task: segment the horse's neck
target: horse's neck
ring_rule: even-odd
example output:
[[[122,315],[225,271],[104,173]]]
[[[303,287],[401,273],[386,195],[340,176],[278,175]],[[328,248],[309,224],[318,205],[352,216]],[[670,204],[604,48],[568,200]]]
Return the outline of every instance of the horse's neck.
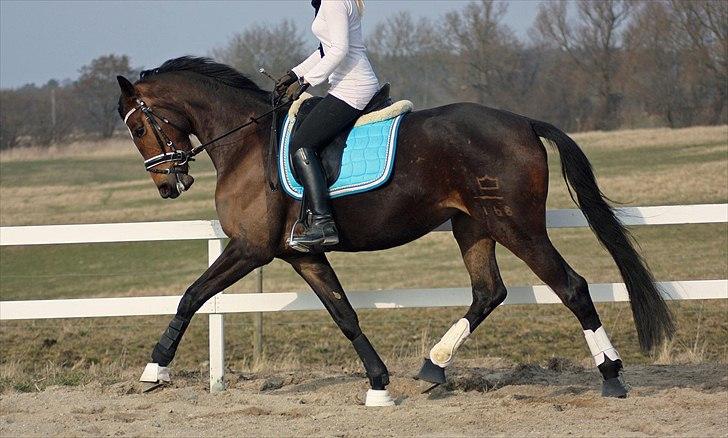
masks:
[[[192,109],[190,116],[194,133],[201,143],[205,143],[249,121],[254,117],[269,110],[269,105],[258,97],[242,92],[236,94],[210,100],[203,105],[189,105]],[[254,123],[243,129],[211,144],[206,149],[219,175],[228,172],[233,167],[239,165],[247,155],[259,151],[262,145],[261,138],[267,137],[269,119],[265,119],[258,124]]]

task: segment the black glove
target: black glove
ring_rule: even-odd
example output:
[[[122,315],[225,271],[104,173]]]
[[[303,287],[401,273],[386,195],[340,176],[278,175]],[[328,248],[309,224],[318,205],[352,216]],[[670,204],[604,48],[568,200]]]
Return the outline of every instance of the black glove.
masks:
[[[296,82],[288,87],[285,93],[285,98],[286,96],[288,102],[292,102],[298,99],[305,90],[309,88],[310,84],[303,82],[301,77],[301,80],[296,81]]]
[[[297,75],[293,72],[289,70],[287,73],[276,81],[274,91],[275,100],[277,101],[286,94],[286,92],[290,85],[296,83],[298,79]]]

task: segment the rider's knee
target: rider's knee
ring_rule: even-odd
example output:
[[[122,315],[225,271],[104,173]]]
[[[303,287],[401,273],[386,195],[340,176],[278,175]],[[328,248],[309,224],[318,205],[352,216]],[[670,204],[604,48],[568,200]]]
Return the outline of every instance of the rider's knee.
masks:
[[[307,146],[306,145],[306,144],[301,136],[293,136],[293,137],[290,142],[289,149],[290,147],[290,152],[292,155],[299,151],[301,149]]]

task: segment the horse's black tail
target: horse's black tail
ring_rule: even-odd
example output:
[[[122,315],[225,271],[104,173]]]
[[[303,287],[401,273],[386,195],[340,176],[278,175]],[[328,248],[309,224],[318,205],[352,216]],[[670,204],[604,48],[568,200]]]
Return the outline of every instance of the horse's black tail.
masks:
[[[557,147],[560,156],[563,175],[572,198],[582,211],[601,244],[608,250],[618,267],[629,294],[632,310],[641,348],[646,352],[672,337],[675,329],[671,313],[659,292],[652,274],[644,261],[633,246],[633,239],[629,232],[615,215],[614,211],[597,185],[591,164],[579,146],[566,134],[552,125],[544,122],[531,120],[531,125],[535,134],[548,140]]]

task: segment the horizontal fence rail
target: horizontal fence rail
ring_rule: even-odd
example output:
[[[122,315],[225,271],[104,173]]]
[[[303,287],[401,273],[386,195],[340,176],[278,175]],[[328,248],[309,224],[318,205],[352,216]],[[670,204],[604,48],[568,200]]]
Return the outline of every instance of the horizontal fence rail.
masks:
[[[87,243],[100,243],[150,241],[226,239],[218,220],[195,220],[193,221],[178,221],[65,225],[17,226],[0,227],[0,246]],[[701,204],[689,205],[638,207],[620,208],[616,209],[618,218],[626,225],[668,225],[721,223],[728,222],[728,204]],[[547,228],[568,228],[589,226],[581,211],[577,209],[549,210],[546,215]],[[434,231],[450,231],[451,226],[448,220]]]
[[[34,319],[172,315],[176,312],[180,296],[155,296],[149,297],[100,298],[80,299],[1,301],[0,320]],[[347,291],[352,306],[361,309],[396,309],[401,308],[470,306],[472,299],[472,288],[439,288],[435,289],[395,289],[379,291]],[[217,301],[211,299],[197,313],[206,314],[324,310],[320,301],[313,292],[282,292],[269,293],[222,294]],[[657,283],[667,300],[713,299],[728,299],[728,280],[696,280]],[[549,304],[560,303],[559,299],[546,285],[508,287],[508,295],[503,305],[514,304]],[[589,284],[590,293],[594,302],[621,302],[630,301],[623,283]]]
[[[218,221],[214,220],[183,221],[0,227],[0,246],[157,241],[184,240],[208,240],[208,261],[211,265],[222,252],[225,235]],[[180,296],[139,297],[41,300],[0,301],[0,320],[168,315],[176,312]],[[220,294],[207,302],[198,313],[209,314],[210,390],[217,391],[224,389],[224,334],[223,317],[225,313],[321,310],[323,306],[313,292],[289,292],[281,293]],[[348,297],[355,308],[401,308],[469,306],[472,298],[471,288],[439,288],[414,290],[400,289],[351,292]],[[728,223],[728,204],[687,205],[617,208],[617,215],[625,225],[666,225]],[[728,279],[711,280],[670,281],[658,283],[665,298],[675,300],[698,299],[728,299]],[[547,304],[560,302],[557,296],[545,285],[509,287],[507,299],[503,304]],[[548,210],[546,218],[547,228],[587,227],[588,223],[580,210],[576,209]],[[589,284],[591,296],[595,302],[628,302],[627,291],[623,283]],[[436,231],[451,231],[451,223],[445,222]]]

